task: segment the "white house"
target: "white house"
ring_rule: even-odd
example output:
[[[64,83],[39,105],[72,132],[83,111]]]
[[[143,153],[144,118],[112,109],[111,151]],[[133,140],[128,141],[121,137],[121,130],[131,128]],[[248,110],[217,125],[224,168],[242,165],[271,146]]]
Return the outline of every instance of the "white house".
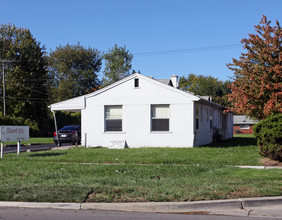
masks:
[[[197,96],[191,93],[178,89],[178,83],[177,76],[173,76],[168,80],[158,80],[136,73],[135,73],[111,85],[92,93],[50,105],[51,111],[64,111],[81,112],[81,128],[82,144],[86,147],[94,147],[98,146],[107,147],[114,143],[125,143],[129,148],[146,147],[193,147],[211,143],[215,133],[219,134],[224,139],[233,138],[233,113],[222,114],[225,108],[203,97]]]

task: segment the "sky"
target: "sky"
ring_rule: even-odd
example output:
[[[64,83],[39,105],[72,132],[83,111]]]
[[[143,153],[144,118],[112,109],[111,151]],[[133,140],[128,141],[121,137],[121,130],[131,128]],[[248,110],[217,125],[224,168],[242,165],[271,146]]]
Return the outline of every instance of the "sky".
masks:
[[[102,52],[106,52],[116,44],[120,46],[124,46],[134,55],[132,65],[133,69],[145,75],[160,79],[166,79],[172,75],[185,76],[191,73],[198,75],[212,76],[224,81],[232,79],[233,73],[225,65],[231,63],[233,58],[239,58],[240,54],[244,51],[240,42],[243,38],[247,38],[249,33],[255,33],[254,25],[259,24],[263,14],[275,25],[276,20],[281,22],[282,14],[282,0],[160,0],[50,0],[46,1],[32,0],[13,0],[7,1],[1,0],[0,24],[14,24],[18,27],[28,28],[36,39],[44,45],[47,52],[54,51],[59,45],[74,44],[78,42],[83,46],[97,49]],[[98,76],[102,77],[102,69]]]

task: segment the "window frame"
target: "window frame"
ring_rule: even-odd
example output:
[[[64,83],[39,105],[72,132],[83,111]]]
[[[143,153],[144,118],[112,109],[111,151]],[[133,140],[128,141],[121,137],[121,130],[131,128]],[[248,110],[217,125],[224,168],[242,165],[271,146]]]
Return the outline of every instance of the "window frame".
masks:
[[[214,111],[210,110],[210,119],[209,117],[210,125],[210,129],[214,128],[213,127],[213,112]]]
[[[170,132],[170,105],[168,104],[151,104],[150,107],[150,113],[151,111],[150,120],[150,125],[151,123],[150,130],[152,132]],[[153,117],[153,111],[154,107],[158,107],[159,106],[168,107],[168,117],[164,118],[161,118]],[[155,127],[155,122],[153,121],[156,121],[159,120],[163,122],[164,123],[165,121],[163,120],[167,120],[167,129],[157,129],[153,128]]]
[[[195,127],[197,131],[199,128],[199,115],[200,115],[199,111],[200,111],[198,106],[196,106],[195,111]]]
[[[134,81],[134,88],[140,88],[139,86],[140,80],[139,82],[139,78],[135,78]]]
[[[200,122],[204,121],[203,120],[203,107],[201,105],[200,110]]]
[[[241,124],[240,127],[240,129],[247,130],[251,129],[250,128],[250,125],[248,124]]]
[[[121,105],[105,105],[104,108],[104,132],[122,132],[123,130],[123,122],[122,118],[123,106]],[[111,108],[109,107],[120,107],[121,109],[121,118],[113,119],[111,119],[107,118],[107,113],[106,115],[107,109],[107,108]],[[121,121],[120,124],[120,129],[108,130],[107,122],[109,122],[110,121]]]

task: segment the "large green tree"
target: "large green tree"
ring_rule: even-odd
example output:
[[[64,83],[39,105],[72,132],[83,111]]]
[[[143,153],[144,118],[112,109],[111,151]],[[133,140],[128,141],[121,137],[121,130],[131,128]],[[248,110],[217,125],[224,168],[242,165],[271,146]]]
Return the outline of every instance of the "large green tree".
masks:
[[[108,52],[104,53],[105,67],[103,71],[104,76],[103,79],[103,86],[106,86],[119,80],[129,75],[130,75],[130,69],[132,68],[132,64],[131,64],[133,57],[133,55],[127,50],[125,46],[123,47],[118,47],[116,44],[114,47],[108,50]]]
[[[187,77],[183,76],[179,78],[179,88],[187,91],[192,92],[197,95],[204,96],[211,96],[214,102],[226,106],[228,105],[227,99],[227,95],[229,91],[229,89],[227,88],[230,83],[229,81],[221,81],[214,77],[210,76],[197,75],[193,74],[189,74]]]
[[[20,117],[24,119],[24,121],[29,120],[36,122],[38,125],[39,130],[43,127],[46,118],[47,112],[48,95],[47,90],[49,79],[47,69],[47,64],[45,56],[45,48],[36,40],[28,29],[23,28],[19,28],[14,25],[6,24],[0,26],[0,59],[4,64],[6,80],[6,113],[7,117]],[[1,90],[3,90],[2,83],[1,85]]]
[[[271,22],[267,20],[267,16],[263,16],[259,24],[255,26],[256,34],[249,34],[249,38],[244,38],[241,42],[246,52],[242,53],[239,59],[233,59],[232,63],[228,64],[229,69],[234,70],[234,80],[231,86],[232,93],[229,95],[229,99],[232,103],[234,111],[240,114],[246,114],[254,118],[263,119],[272,113],[282,113],[282,52],[281,54],[282,34],[281,27],[278,21],[276,21],[276,26],[271,26]]]
[[[61,46],[57,47],[55,51],[51,51],[49,58],[49,69],[50,73],[53,77],[54,85],[52,91],[54,101],[60,101],[64,100],[85,94],[89,91],[94,90],[100,85],[97,74],[100,71],[102,63],[102,57],[101,53],[96,49],[83,47],[79,42],[77,45],[69,45]]]

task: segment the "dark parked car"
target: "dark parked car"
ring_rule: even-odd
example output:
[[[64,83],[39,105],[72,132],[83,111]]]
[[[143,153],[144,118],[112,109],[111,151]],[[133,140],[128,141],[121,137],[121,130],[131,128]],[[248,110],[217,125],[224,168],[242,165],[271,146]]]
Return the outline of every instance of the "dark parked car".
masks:
[[[81,143],[81,126],[79,125],[67,125],[69,126],[65,126],[58,131],[58,137],[56,132],[54,132],[54,140],[55,144],[59,146],[63,143],[71,143],[76,145]],[[59,139],[59,143],[58,141]]]

